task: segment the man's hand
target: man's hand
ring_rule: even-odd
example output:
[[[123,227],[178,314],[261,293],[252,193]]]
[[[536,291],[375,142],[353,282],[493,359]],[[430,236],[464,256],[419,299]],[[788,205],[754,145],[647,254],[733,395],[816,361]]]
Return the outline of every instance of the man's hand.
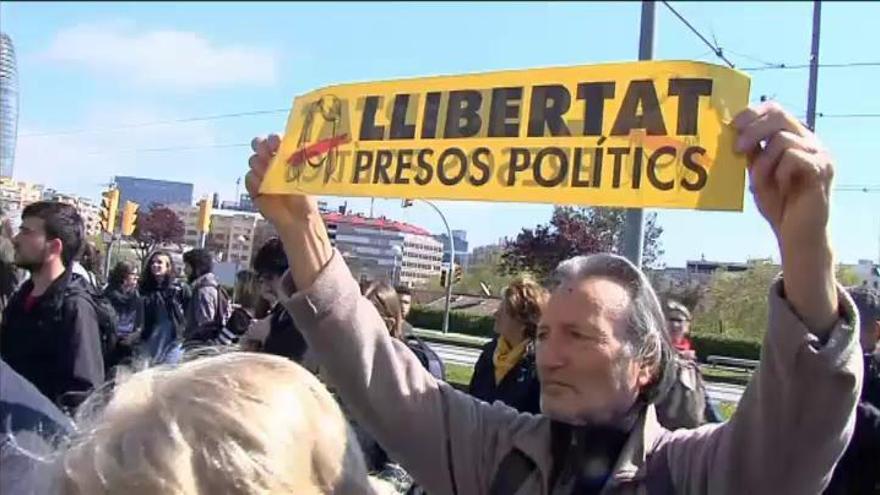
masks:
[[[309,288],[332,256],[333,251],[315,199],[308,195],[263,195],[258,192],[272,159],[278,151],[281,141],[279,136],[273,134],[264,139],[255,137],[252,142],[254,153],[249,160],[250,171],[246,174],[246,187],[254,203],[266,219],[275,227],[284,246],[294,282],[299,291]]]
[[[300,221],[309,214],[319,214],[316,202],[312,196],[304,195],[263,195],[259,193],[260,186],[271,162],[279,148],[281,140],[279,136],[274,133],[265,138],[256,137],[252,141],[251,146],[254,152],[249,161],[250,170],[246,176],[246,188],[253,201],[264,217],[280,231],[294,222]]]
[[[816,136],[775,102],[767,102],[743,111],[734,119],[733,124],[739,132],[736,149],[749,154],[749,173],[752,192],[759,210],[769,223],[777,238],[782,257],[786,298],[813,333],[827,333],[837,319],[837,296],[832,256],[827,229],[830,206],[830,193],[833,174],[832,159]]]

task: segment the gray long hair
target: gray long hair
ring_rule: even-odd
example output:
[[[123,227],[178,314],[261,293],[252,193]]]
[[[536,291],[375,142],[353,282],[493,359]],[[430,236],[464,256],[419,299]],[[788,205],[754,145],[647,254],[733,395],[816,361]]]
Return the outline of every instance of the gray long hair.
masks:
[[[649,386],[642,390],[641,396],[646,402],[653,403],[666,392],[674,379],[674,373],[671,368],[674,364],[674,355],[665,330],[665,317],[658,298],[645,274],[628,260],[620,256],[604,253],[587,256],[574,257],[560,263],[550,278],[550,290],[554,289],[567,282],[576,282],[591,278],[607,278],[619,284],[627,290],[631,300],[625,345],[630,349],[630,354],[652,370],[655,378]]]

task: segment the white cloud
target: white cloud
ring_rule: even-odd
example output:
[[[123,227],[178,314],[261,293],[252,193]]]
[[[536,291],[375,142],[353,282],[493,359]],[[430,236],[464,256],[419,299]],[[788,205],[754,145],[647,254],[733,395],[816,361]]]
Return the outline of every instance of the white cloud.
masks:
[[[101,75],[107,75],[132,83],[186,90],[244,85],[260,86],[274,84],[277,74],[277,57],[271,50],[250,46],[230,44],[222,46],[194,32],[167,30],[140,31],[133,23],[117,22],[98,24],[81,24],[62,30],[56,34],[45,55],[53,62],[63,62],[81,65]]]
[[[233,187],[227,184],[234,181],[204,162],[211,163],[236,150],[209,148],[219,143],[212,122],[192,122],[185,124],[150,126],[109,131],[46,135],[34,135],[58,131],[51,128],[20,128],[16,151],[14,175],[16,179],[38,183],[63,192],[97,198],[100,190],[116,175],[129,175],[195,183],[202,189],[209,191],[225,186],[224,197],[231,196],[225,189]],[[178,116],[171,112],[138,106],[115,105],[111,108],[95,109],[88,116],[70,127],[80,129],[107,129],[108,123],[131,124],[172,119]],[[192,150],[164,152],[153,150],[159,148],[196,148]]]

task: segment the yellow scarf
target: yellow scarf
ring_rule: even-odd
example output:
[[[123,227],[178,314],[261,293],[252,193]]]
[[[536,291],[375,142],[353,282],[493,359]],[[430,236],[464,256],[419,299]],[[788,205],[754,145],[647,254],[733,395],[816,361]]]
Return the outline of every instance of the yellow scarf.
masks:
[[[512,348],[504,337],[499,337],[493,357],[494,368],[496,385],[500,383],[506,375],[524,356],[529,343],[529,339],[525,339],[516,346]]]

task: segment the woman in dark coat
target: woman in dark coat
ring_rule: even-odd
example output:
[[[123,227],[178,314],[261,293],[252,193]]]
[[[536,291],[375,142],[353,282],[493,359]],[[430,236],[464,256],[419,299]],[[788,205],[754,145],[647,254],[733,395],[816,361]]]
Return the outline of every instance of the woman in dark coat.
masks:
[[[530,278],[520,277],[511,282],[503,293],[501,304],[495,314],[495,331],[497,336],[484,347],[475,366],[468,392],[475,397],[490,403],[500,401],[522,412],[540,413],[540,389],[535,362],[534,341],[538,323],[547,298],[546,290]]]
[[[141,337],[142,352],[155,364],[174,362],[180,357],[180,342],[185,326],[184,309],[187,305],[189,297],[187,288],[177,278],[170,253],[158,251],[150,256],[145,265],[140,284],[140,289],[144,302],[144,325]]]
[[[138,288],[139,275],[135,266],[131,263],[122,261],[118,263],[109,274],[108,281],[104,294],[115,310],[118,318],[117,333],[117,344],[107,366],[109,368],[132,358],[135,344],[139,340],[143,328],[144,310],[143,300],[140,296]]]

